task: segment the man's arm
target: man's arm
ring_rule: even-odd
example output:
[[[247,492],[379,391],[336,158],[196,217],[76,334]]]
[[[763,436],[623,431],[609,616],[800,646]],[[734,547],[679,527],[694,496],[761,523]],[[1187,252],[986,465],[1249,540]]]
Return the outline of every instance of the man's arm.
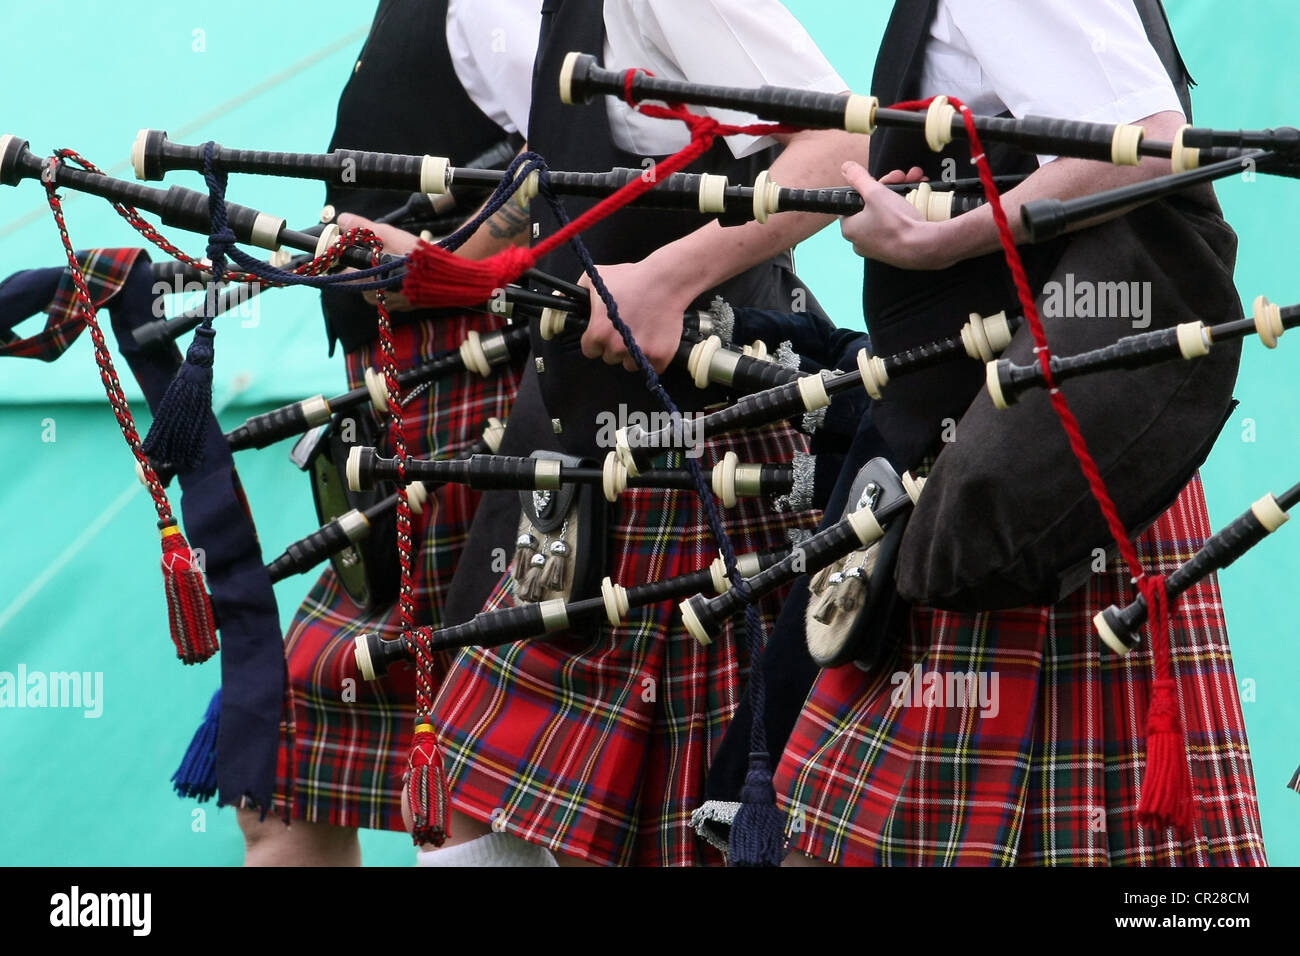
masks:
[[[1000,247],[991,207],[985,206],[951,220],[937,223],[924,222],[911,205],[873,180],[863,168],[846,163],[843,176],[864,197],[864,212],[841,220],[842,233],[859,255],[909,270],[945,269],[960,261],[992,252]],[[1028,234],[1020,219],[1020,209],[1028,201],[1043,198],[1068,199],[1151,179],[1171,172],[1170,160],[1147,157],[1136,167],[1120,167],[1089,160],[1062,158],[1046,164],[1001,198],[1017,243],[1028,241]],[[1152,139],[1170,141],[1185,121],[1181,113],[1161,112],[1137,121]],[[1080,229],[1122,215],[1124,210],[1071,228]]]
[[[456,252],[463,258],[478,260],[484,259],[513,245],[527,245],[530,240],[531,216],[527,209],[509,200],[481,226]],[[385,224],[378,224],[357,215],[345,213],[339,216],[339,227],[344,231],[358,227],[368,228],[383,240],[383,251],[396,255],[407,255],[414,250],[419,240],[415,235]],[[386,304],[390,311],[408,311],[413,308],[400,290],[386,293]],[[375,292],[368,291],[362,295],[373,305],[377,298]],[[528,147],[525,143],[521,151],[526,151]]]
[[[752,223],[726,228],[714,221],[659,249],[637,263],[604,266],[599,270],[619,306],[620,314],[657,371],[663,370],[676,352],[682,334],[682,317],[691,302],[718,284],[794,246],[826,226],[834,217],[818,214],[791,212],[774,215],[766,224]],[[801,132],[776,138],[786,147],[771,168],[773,179],[786,187],[822,187],[837,180],[845,161],[867,162],[869,140],[864,136],[826,130]],[[635,368],[621,339],[608,320],[603,302],[593,293],[591,320],[581,342],[583,354],[631,369]],[[590,288],[590,280],[584,277],[582,283]]]

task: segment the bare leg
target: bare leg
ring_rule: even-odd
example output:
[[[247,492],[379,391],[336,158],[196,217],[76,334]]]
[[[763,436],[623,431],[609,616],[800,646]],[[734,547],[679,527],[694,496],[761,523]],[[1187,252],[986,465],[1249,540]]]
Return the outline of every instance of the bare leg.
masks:
[[[324,824],[298,821],[287,827],[280,818],[270,815],[264,820],[259,820],[260,811],[239,809],[236,814],[245,839],[245,866],[317,866],[340,867],[361,866],[361,852],[356,830]]]

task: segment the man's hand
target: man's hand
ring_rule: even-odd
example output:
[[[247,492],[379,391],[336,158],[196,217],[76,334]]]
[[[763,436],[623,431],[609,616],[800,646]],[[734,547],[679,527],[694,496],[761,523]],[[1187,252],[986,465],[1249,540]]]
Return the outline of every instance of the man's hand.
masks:
[[[676,354],[681,341],[684,313],[700,292],[690,285],[670,279],[658,268],[653,256],[637,263],[599,267],[601,276],[618,306],[620,316],[631,330],[638,344],[656,370],[662,373]],[[619,334],[610,323],[603,301],[591,286],[590,279],[584,275],[579,284],[591,290],[591,318],[581,340],[582,354],[591,359],[600,359],[611,365],[620,364],[630,372],[637,369]]]
[[[841,233],[852,245],[858,255],[908,270],[939,269],[951,264],[942,259],[936,243],[939,237],[934,224],[925,222],[922,214],[902,196],[885,187],[892,184],[919,182],[925,178],[921,169],[914,167],[906,173],[899,170],[892,171],[876,181],[857,163],[847,162],[842,171],[845,179],[863,197],[864,211],[841,220]]]
[[[419,240],[417,236],[389,225],[376,223],[363,217],[348,213],[343,213],[338,217],[337,224],[344,233],[358,227],[368,229],[383,241],[382,251],[394,255],[405,256],[414,250]],[[389,311],[406,312],[415,308],[400,291],[387,291],[385,295],[385,303]],[[365,300],[373,306],[377,303],[377,291],[369,290],[362,293]]]

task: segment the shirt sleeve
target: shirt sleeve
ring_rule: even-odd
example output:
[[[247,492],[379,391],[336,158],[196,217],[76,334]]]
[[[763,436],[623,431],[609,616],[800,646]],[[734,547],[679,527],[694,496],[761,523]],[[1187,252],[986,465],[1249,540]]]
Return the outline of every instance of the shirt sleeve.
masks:
[[[474,104],[509,134],[527,129],[531,102],[532,73],[540,27],[540,0],[449,0],[446,31],[448,48],[457,77]]]
[[[799,21],[778,0],[606,0],[605,17],[611,50],[641,48],[655,62],[605,64],[614,70],[641,66],[661,75],[698,83],[744,87],[770,85],[839,93],[849,87],[825,57]],[[633,143],[654,140],[648,125],[665,123],[630,111],[617,118],[624,134]],[[739,159],[772,145],[771,137],[735,136],[726,139],[734,155]],[[758,122],[751,114],[704,108],[717,121],[738,125]]]
[[[1103,123],[1129,123],[1162,111],[1183,112],[1173,84],[1148,39],[1132,0],[944,0],[957,42],[967,48],[980,66],[986,83],[1014,116],[1040,115]]]

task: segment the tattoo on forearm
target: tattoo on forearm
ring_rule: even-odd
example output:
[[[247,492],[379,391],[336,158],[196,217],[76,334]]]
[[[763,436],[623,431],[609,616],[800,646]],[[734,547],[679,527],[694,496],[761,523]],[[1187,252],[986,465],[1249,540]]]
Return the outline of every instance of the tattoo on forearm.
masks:
[[[487,225],[492,236],[497,239],[513,239],[528,229],[531,224],[531,217],[528,211],[524,210],[513,204],[509,204],[502,207],[488,220]]]

